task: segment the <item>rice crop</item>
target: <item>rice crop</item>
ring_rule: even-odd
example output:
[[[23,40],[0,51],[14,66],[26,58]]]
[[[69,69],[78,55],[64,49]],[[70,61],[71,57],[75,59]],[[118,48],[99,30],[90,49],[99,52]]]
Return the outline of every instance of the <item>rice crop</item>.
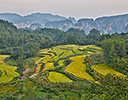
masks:
[[[114,70],[115,69],[109,68],[111,67],[105,64],[99,64],[97,65],[93,65],[93,67],[92,68],[98,73],[105,76],[105,75],[110,74],[114,74],[118,76],[127,77],[125,75],[121,73]]]
[[[72,62],[69,66],[68,65],[65,71],[68,73],[69,73],[79,78],[88,80],[93,81],[95,81],[93,77],[86,72],[86,65],[84,64],[84,60],[86,56],[87,55],[83,55],[81,56],[77,56],[71,57],[69,58],[73,61]]]
[[[49,78],[48,76],[49,81],[54,82],[72,82],[72,80],[68,78],[68,77],[61,73],[55,72],[49,72]]]

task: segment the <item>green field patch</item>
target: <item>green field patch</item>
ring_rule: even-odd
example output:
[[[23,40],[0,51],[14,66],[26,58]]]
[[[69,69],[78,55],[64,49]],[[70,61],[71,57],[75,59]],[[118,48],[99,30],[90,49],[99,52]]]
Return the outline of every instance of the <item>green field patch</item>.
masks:
[[[121,73],[114,70],[115,69],[109,68],[111,67],[105,64],[99,64],[97,65],[93,65],[93,67],[92,68],[98,73],[105,76],[105,75],[110,74],[114,74],[118,76],[125,77],[127,77],[125,75]]]
[[[73,61],[72,62],[69,66],[68,65],[65,71],[68,73],[69,73],[79,78],[84,79],[91,81],[95,82],[93,81],[95,81],[93,77],[86,72],[86,65],[84,64],[84,60],[86,56],[87,55],[83,55],[81,56],[77,56],[71,57],[69,58]]]
[[[14,71],[18,68],[17,67],[5,65],[6,64],[2,64],[0,65],[0,69],[2,73],[2,74],[0,78],[0,84],[5,83],[7,83],[11,81],[14,77],[18,77],[19,75],[20,74]]]
[[[61,73],[55,72],[49,72],[49,78],[48,76],[49,81],[54,82],[71,82],[73,81],[68,78],[68,77]]]

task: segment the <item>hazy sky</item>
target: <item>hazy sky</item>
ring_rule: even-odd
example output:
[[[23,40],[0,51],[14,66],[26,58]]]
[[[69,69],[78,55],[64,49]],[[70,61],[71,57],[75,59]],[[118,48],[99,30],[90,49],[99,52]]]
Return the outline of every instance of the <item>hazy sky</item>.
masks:
[[[101,16],[113,15],[124,14],[128,13],[128,0],[0,0],[0,13],[7,12],[15,12],[22,15],[25,15],[37,12],[46,13],[50,13],[60,15],[67,17],[71,16],[77,18],[87,18],[87,17],[91,18],[95,18]]]

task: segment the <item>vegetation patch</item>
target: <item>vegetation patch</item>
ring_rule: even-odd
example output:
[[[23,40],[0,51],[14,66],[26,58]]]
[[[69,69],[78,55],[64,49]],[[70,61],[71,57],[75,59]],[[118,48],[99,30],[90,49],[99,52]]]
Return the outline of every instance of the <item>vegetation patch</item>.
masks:
[[[68,78],[68,77],[61,73],[55,72],[49,72],[49,76],[48,79],[52,82],[71,82],[73,81]]]

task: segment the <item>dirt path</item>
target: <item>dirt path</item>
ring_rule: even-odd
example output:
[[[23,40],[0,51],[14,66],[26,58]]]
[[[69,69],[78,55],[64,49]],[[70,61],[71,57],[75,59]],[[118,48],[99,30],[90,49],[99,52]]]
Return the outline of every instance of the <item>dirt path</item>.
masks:
[[[31,68],[27,68],[23,73],[24,74],[28,74],[26,73],[30,72]]]
[[[73,63],[72,59],[71,62],[69,65],[68,64],[64,70],[65,73],[67,68],[67,67]]]
[[[32,78],[38,75],[38,73],[32,75],[28,78]]]
[[[25,79],[29,72],[30,72],[31,68],[27,68],[23,73],[22,79]]]

